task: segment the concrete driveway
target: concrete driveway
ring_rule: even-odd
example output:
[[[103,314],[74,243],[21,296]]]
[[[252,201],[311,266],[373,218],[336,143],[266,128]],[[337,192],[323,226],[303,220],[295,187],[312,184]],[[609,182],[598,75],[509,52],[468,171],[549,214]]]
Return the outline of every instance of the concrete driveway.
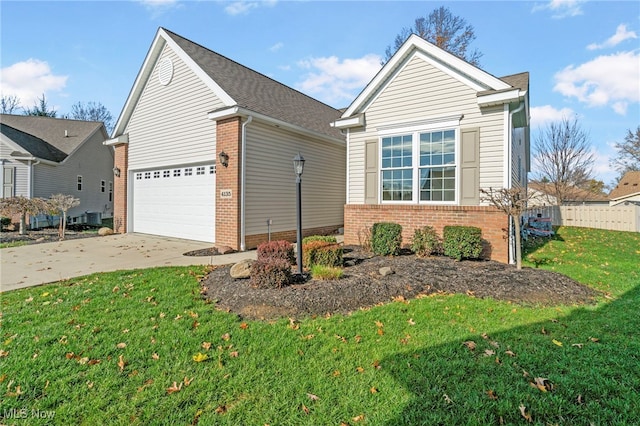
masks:
[[[1,249],[0,292],[44,284],[93,273],[164,266],[177,266],[234,263],[246,258],[255,258],[256,252],[252,251],[223,255],[198,257],[182,255],[187,252],[211,247],[212,243],[201,242],[140,234],[122,234],[117,235],[69,240],[58,242],[37,244]]]

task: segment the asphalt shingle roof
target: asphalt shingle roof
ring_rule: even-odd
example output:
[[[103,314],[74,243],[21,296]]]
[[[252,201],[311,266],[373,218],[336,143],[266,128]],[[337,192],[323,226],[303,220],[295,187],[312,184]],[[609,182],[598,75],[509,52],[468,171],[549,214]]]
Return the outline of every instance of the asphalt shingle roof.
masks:
[[[103,122],[98,122],[64,119],[36,116],[0,114],[1,132],[22,147],[29,153],[36,157],[57,162],[61,162],[89,137],[103,126]]]
[[[637,193],[640,193],[640,171],[630,171],[625,173],[616,186],[609,195],[609,198],[614,199]]]
[[[163,28],[170,37],[179,45],[210,78],[218,84],[240,107],[337,139],[345,140],[340,131],[329,125],[341,116],[340,111],[219,54]]]

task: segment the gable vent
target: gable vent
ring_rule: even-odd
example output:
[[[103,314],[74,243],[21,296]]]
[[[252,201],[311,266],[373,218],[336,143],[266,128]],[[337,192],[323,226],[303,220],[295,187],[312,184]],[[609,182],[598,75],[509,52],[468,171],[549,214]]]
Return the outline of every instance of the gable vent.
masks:
[[[159,63],[157,68],[158,78],[161,85],[165,86],[169,84],[172,78],[173,74],[173,66],[172,62],[170,58],[163,58]]]

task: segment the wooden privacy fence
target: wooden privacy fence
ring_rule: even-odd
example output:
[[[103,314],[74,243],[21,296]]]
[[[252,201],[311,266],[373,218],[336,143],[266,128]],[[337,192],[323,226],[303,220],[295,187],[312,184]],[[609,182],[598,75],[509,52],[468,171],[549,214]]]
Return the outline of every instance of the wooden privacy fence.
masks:
[[[634,205],[620,205],[616,206],[600,205],[568,205],[566,206],[550,206],[534,207],[526,211],[525,216],[535,216],[539,214],[543,217],[550,217],[554,226],[570,226],[595,228],[622,231],[640,232],[640,206]]]

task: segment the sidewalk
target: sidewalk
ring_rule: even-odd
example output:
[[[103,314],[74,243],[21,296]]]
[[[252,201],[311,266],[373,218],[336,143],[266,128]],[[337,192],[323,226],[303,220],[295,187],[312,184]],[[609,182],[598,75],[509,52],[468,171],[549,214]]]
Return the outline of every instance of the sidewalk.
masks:
[[[212,243],[200,242],[140,234],[122,234],[109,236],[78,239],[52,243],[35,244],[18,247],[1,249],[0,292],[8,291],[67,279],[94,273],[165,266],[180,266],[214,264],[221,265],[234,263],[247,258],[253,259],[256,255],[255,250],[224,255],[208,256],[182,256],[186,252],[213,247]]]

